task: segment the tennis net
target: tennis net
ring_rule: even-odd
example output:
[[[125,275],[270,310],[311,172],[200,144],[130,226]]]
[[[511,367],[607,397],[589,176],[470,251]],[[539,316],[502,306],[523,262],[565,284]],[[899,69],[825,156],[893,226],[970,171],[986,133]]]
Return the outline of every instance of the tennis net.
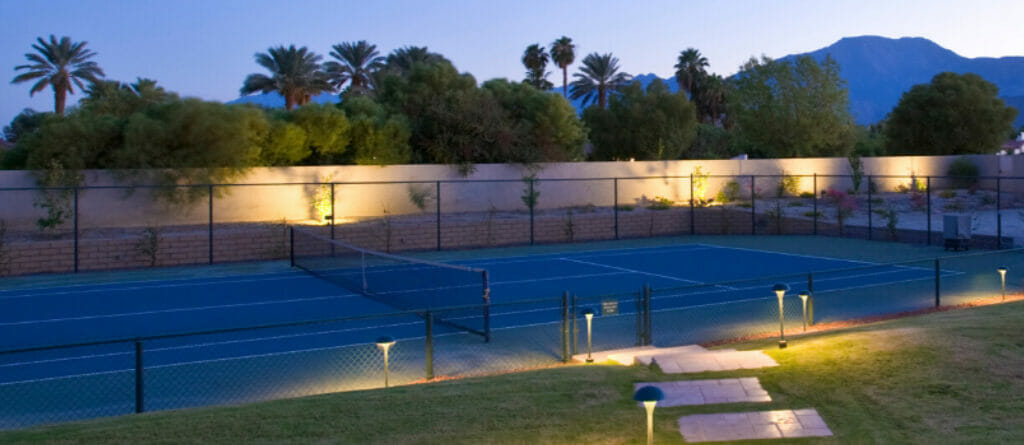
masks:
[[[487,342],[490,336],[489,309],[489,288],[486,270],[407,257],[361,248],[318,234],[307,228],[293,226],[290,233],[292,266],[300,268],[321,279],[380,303],[405,311],[415,311],[445,308],[432,316],[438,324],[483,336]],[[465,309],[451,309],[459,306],[473,306]]]

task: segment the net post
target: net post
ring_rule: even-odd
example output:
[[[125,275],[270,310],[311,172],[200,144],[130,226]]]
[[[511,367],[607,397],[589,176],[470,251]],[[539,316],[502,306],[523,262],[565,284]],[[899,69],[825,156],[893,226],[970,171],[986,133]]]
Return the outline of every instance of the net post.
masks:
[[[614,239],[619,240],[619,220],[618,197],[618,178],[613,178],[613,203],[614,225]]]
[[[645,342],[644,345],[652,345],[653,343],[652,335],[651,304],[651,296],[652,292],[649,284],[644,284],[644,327],[645,333],[644,338]]]
[[[295,233],[294,226],[289,226],[289,250],[290,266],[294,268],[295,266]]]
[[[635,328],[635,345],[640,346],[644,345],[645,336],[644,327],[644,302],[643,304],[644,297],[644,293],[646,285],[644,285],[636,295],[635,304],[636,309]]]
[[[867,177],[867,192],[868,224],[868,240],[873,240],[873,227],[872,204],[872,189],[871,185],[872,181],[870,174]]]
[[[691,173],[689,177],[690,199],[690,222],[690,234],[692,237],[695,233],[695,217],[694,212],[695,208],[694,185],[694,175]]]
[[[569,291],[564,291],[562,295],[561,308],[561,320],[562,322],[561,327],[562,349],[562,361],[566,363],[570,361],[569,329]]]
[[[208,204],[208,260],[209,264],[213,264],[213,247],[214,239],[213,235],[214,213],[214,189],[211,183],[208,187],[208,193],[209,197]]]
[[[934,263],[934,268],[935,276],[934,281],[935,303],[935,307],[940,307],[941,303],[940,294],[940,262],[939,258],[935,258]]]
[[[931,245],[932,232],[931,197],[931,189],[930,185],[931,181],[931,177],[926,175],[926,201],[927,223],[927,232],[926,245]]]
[[[996,215],[997,219],[997,251],[1002,249],[1002,231],[1001,204],[1001,177],[996,177],[996,207],[997,211]]]
[[[366,255],[364,251],[360,251],[360,255],[361,261],[360,260],[361,277],[363,293],[366,294],[368,291],[368,285],[366,271]]]
[[[435,220],[436,228],[436,250],[442,250],[441,237],[441,181],[435,181],[435,191],[436,197],[435,201],[436,205],[436,222]]]
[[[534,193],[534,185],[535,179],[531,178],[528,185],[530,198],[529,203],[530,233],[530,245],[534,245],[535,240],[534,237],[534,208],[536,204],[536,196]]]
[[[141,341],[134,341],[135,374],[135,412],[140,413],[144,412],[144,373],[143,350],[143,345]]]
[[[431,311],[426,311],[424,316],[425,320],[425,352],[426,380],[432,380],[434,377],[434,366],[433,361],[434,357],[433,340],[433,315]]]
[[[756,176],[751,174],[751,184],[750,188],[751,196],[751,224],[752,222],[751,233],[752,235],[756,235],[756,195],[755,182]]]
[[[483,320],[484,326],[483,330],[485,343],[489,343],[490,339],[490,298],[489,279],[487,270],[483,270],[482,273],[483,287],[482,291],[483,305]]]
[[[73,244],[73,272],[79,272],[79,189],[77,186],[73,188],[73,235],[74,239]]]
[[[817,177],[817,173],[814,172],[812,181],[813,185],[813,235],[818,235],[818,194]]]

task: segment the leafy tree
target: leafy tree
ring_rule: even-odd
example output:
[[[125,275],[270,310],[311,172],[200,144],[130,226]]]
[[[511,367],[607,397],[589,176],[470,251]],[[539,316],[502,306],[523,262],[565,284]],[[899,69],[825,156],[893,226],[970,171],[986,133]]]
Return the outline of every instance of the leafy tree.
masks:
[[[586,136],[584,128],[571,104],[562,97],[538,90],[523,83],[509,82],[503,79],[494,79],[483,83],[483,90],[495,100],[503,112],[502,118],[516,140],[500,145],[503,153],[495,160],[499,162],[514,162],[528,164],[545,161],[569,161],[582,159],[582,149]]]
[[[844,156],[851,150],[853,124],[849,109],[848,92],[839,74],[839,65],[829,56],[820,64],[808,56],[801,56],[792,60],[778,61],[765,57],[760,60],[751,58],[733,79],[733,86],[728,97],[729,112],[743,139],[756,151],[752,154],[771,157]]]
[[[72,42],[70,38],[64,35],[59,41],[51,34],[48,42],[39,37],[32,47],[37,53],[29,53],[24,55],[31,64],[15,66],[16,71],[25,71],[14,78],[12,83],[19,83],[39,79],[30,89],[30,96],[50,86],[54,93],[55,114],[64,115],[67,94],[74,94],[73,85],[77,85],[80,91],[84,89],[83,81],[96,82],[105,75],[96,62],[88,60],[97,54],[85,48],[86,42]]]
[[[9,125],[3,127],[3,136],[6,141],[13,143],[17,143],[23,137],[39,128],[43,121],[51,113],[41,113],[29,108],[27,108],[13,118]]]
[[[855,134],[854,153],[862,157],[879,156],[883,156],[887,154],[884,128],[884,122],[864,126],[857,126],[855,130]]]
[[[631,78],[629,74],[619,72],[618,59],[614,57],[610,53],[606,54],[591,53],[584,58],[579,73],[574,74],[575,79],[571,86],[571,99],[577,99],[582,98],[584,105],[592,104],[595,100],[600,108],[605,108],[607,104],[607,97],[610,92],[617,91],[627,85]]]
[[[699,83],[707,74],[706,69],[709,65],[708,60],[700,54],[698,50],[694,48],[688,48],[680,53],[677,62],[674,66],[676,69],[676,79],[680,88],[688,94],[691,99],[696,101]]]
[[[594,145],[592,156],[595,160],[623,160],[632,158],[639,160],[659,160],[678,159],[693,142],[696,130],[696,114],[694,105],[682,94],[672,94],[663,82],[655,80],[647,88],[646,93],[639,82],[634,82],[621,90],[621,94],[612,98],[608,109],[591,107],[584,111],[583,120],[590,129],[590,139]]]
[[[350,137],[350,123],[344,112],[333,105],[323,105],[312,104],[301,107],[289,114],[289,121],[299,127],[305,135],[306,156],[301,159],[310,158],[305,162],[315,164],[323,164],[338,163],[349,145]]]
[[[346,161],[361,165],[379,165],[407,163],[411,157],[411,149],[409,144],[410,134],[409,123],[403,115],[390,113],[381,105],[366,97],[358,97],[345,100],[341,105],[350,122],[350,148],[347,152]]]
[[[81,108],[86,111],[94,113],[111,115],[126,118],[147,106],[177,100],[178,96],[165,90],[154,80],[142,78],[138,78],[134,84],[126,84],[116,81],[106,80],[93,83],[86,89],[87,95],[81,102]]]
[[[741,152],[736,145],[734,133],[718,126],[704,123],[698,123],[696,127],[696,135],[689,149],[684,152],[683,158],[688,159],[717,159],[730,158],[737,155]]]
[[[694,101],[697,105],[699,121],[714,125],[725,124],[725,116],[728,110],[727,101],[727,95],[728,89],[727,82],[720,75],[714,74],[702,76],[698,84],[697,95]]]
[[[540,90],[549,90],[554,87],[546,78],[549,73],[546,70],[546,66],[549,60],[549,56],[543,47],[538,44],[532,44],[526,48],[522,57],[522,62],[527,69],[526,76],[524,83],[531,85]]]
[[[291,110],[297,105],[302,105],[308,103],[314,95],[331,90],[327,76],[320,68],[319,62],[322,57],[310,51],[305,47],[297,48],[292,45],[287,48],[283,46],[268,49],[267,53],[258,53],[254,56],[257,63],[269,71],[271,76],[257,73],[251,74],[246,78],[240,91],[241,95],[247,95],[257,92],[267,93],[276,91],[284,97],[286,110]]]
[[[324,69],[332,86],[339,91],[346,83],[350,84],[347,91],[357,95],[366,94],[371,87],[373,73],[382,67],[385,59],[379,55],[376,46],[363,40],[356,42],[346,42],[332,46],[330,56],[337,60],[324,63]]]
[[[571,38],[563,36],[551,43],[550,51],[551,59],[563,72],[563,96],[568,98],[568,92],[567,67],[574,62],[575,54],[575,46],[572,42]]]
[[[415,65],[420,64],[425,64],[429,65],[446,62],[450,65],[450,62],[440,54],[430,52],[427,47],[406,46],[406,47],[395,49],[386,58],[383,69],[388,73],[403,76],[409,74]]]
[[[307,141],[308,136],[304,128],[280,118],[270,121],[266,131],[266,138],[260,151],[259,164],[271,166],[286,166],[295,165],[305,160],[312,154]]]
[[[929,84],[916,85],[904,94],[887,119],[885,131],[887,149],[892,154],[918,154],[941,155],[984,153],[996,152],[1018,112],[998,97],[998,87],[973,73],[961,74],[946,72],[935,75]]]

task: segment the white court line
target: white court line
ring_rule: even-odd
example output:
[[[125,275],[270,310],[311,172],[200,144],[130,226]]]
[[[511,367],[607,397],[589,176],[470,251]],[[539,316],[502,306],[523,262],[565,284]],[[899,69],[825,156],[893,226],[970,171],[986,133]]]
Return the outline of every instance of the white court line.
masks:
[[[721,249],[728,249],[753,252],[805,258],[814,259],[836,261],[848,262],[869,265],[884,265],[884,263],[880,263],[849,259],[810,255],[758,249],[738,247],[726,246],[709,244],[697,243],[697,245]]]
[[[708,284],[703,282],[654,273],[614,266],[605,264],[592,262],[571,258],[562,258],[563,260],[583,264],[608,268],[625,272],[656,277],[699,285]],[[729,286],[715,285],[713,286],[728,289],[735,289]]]

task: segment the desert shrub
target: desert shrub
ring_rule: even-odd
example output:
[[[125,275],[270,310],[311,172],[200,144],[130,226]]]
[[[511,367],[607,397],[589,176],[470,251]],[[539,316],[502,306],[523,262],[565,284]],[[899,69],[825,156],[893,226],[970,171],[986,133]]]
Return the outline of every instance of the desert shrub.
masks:
[[[977,184],[979,175],[979,168],[966,157],[961,157],[952,162],[947,171],[947,175],[952,177],[953,188],[969,188]]]
[[[666,210],[670,208],[675,202],[667,198],[658,196],[656,197],[645,206],[651,210]]]
[[[737,201],[740,195],[740,184],[734,180],[727,183],[719,192],[716,197],[716,201],[723,203],[729,203]]]

